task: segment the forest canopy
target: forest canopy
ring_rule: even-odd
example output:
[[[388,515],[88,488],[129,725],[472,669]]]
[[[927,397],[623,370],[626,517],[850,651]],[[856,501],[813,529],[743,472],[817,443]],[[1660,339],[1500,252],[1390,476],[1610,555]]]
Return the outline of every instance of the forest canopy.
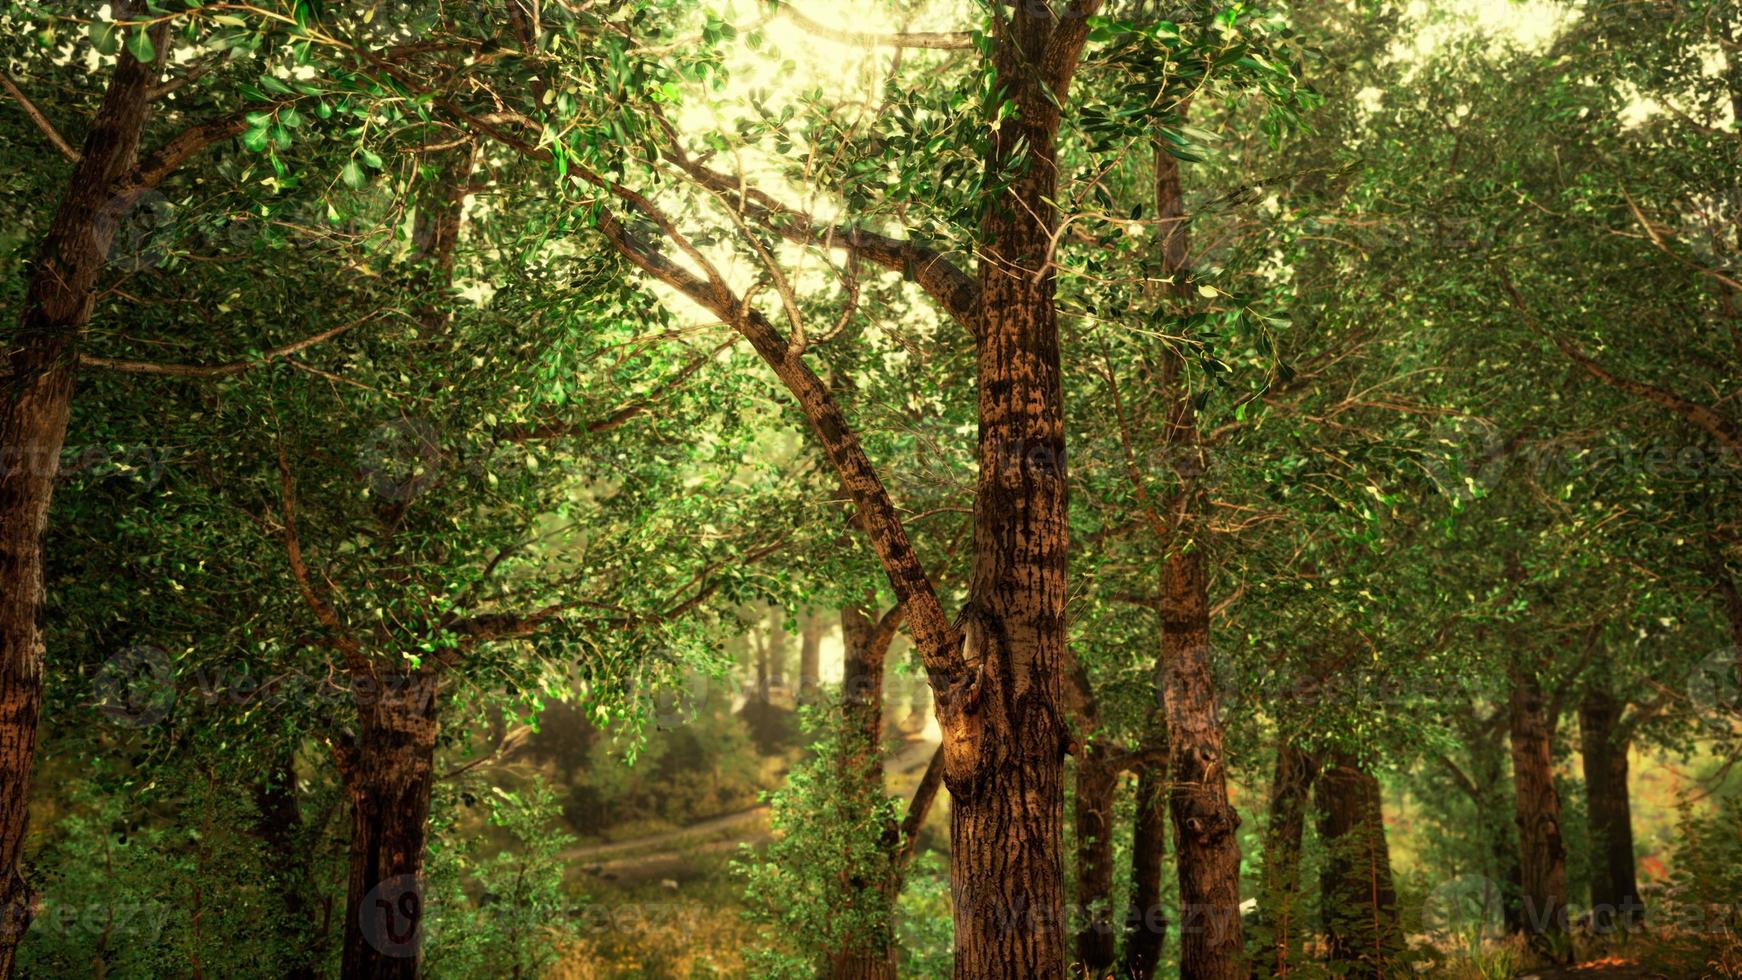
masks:
[[[1737,977],[1742,961],[1742,406],[1742,7],[1734,0],[1022,0],[1018,2],[617,0],[19,0],[0,12],[0,815],[0,977],[687,978]]]

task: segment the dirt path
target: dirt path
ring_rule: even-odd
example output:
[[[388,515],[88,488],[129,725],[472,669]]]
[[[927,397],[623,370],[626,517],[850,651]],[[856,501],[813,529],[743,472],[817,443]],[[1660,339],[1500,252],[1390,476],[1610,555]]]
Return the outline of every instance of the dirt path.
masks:
[[[1616,958],[1610,958],[1567,967],[1534,971],[1518,975],[1520,980],[1669,980],[1667,974],[1647,969],[1634,962]]]
[[[742,843],[759,845],[771,839],[766,827],[767,806],[759,806],[711,818],[681,828],[610,843],[578,846],[561,853],[561,857],[593,876],[623,883],[686,877],[694,872],[695,857],[735,852]],[[888,771],[905,775],[925,768],[938,744],[921,739],[908,739],[888,758]]]

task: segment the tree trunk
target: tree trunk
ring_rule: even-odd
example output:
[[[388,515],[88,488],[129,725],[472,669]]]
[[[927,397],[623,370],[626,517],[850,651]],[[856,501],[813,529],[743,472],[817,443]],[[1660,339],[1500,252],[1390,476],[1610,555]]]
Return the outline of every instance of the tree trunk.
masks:
[[[842,692],[843,737],[849,741],[841,753],[841,783],[854,798],[849,803],[867,811],[886,795],[882,749],[883,681],[886,655],[902,617],[899,606],[875,620],[858,607],[843,608],[841,618],[845,650]],[[862,869],[848,882],[849,907],[875,910],[864,920],[879,923],[876,934],[859,937],[860,942],[829,955],[826,975],[837,980],[892,980],[895,976],[894,936],[891,928],[904,843],[900,827],[885,830],[883,855],[889,867]]]
[[[1125,947],[1122,969],[1133,980],[1151,980],[1157,968],[1166,937],[1167,921],[1162,904],[1162,866],[1167,844],[1167,798],[1166,740],[1160,719],[1150,719],[1152,737],[1146,740],[1136,791],[1132,852],[1132,900],[1125,916]]]
[[[1269,818],[1264,839],[1263,876],[1259,904],[1261,946],[1254,967],[1260,974],[1287,978],[1293,967],[1292,953],[1294,940],[1301,931],[1300,887],[1300,861],[1305,817],[1310,793],[1317,776],[1317,762],[1291,739],[1284,739],[1279,748],[1269,804]]]
[[[1553,779],[1552,719],[1547,717],[1544,697],[1534,672],[1516,664],[1512,669],[1510,723],[1517,826],[1519,830],[1525,927],[1534,948],[1551,960],[1564,963],[1571,957],[1567,927],[1566,857],[1562,834],[1560,801]]]
[[[1625,707],[1606,690],[1593,688],[1587,692],[1580,708],[1581,744],[1591,839],[1591,903],[1593,928],[1599,932],[1631,929],[1641,921],[1644,909],[1637,884],[1628,782],[1630,740],[1620,721]]]
[[[1163,564],[1161,601],[1162,639],[1161,682],[1169,736],[1173,818],[1182,913],[1180,958],[1182,975],[1195,980],[1235,980],[1246,976],[1239,899],[1240,852],[1235,832],[1241,820],[1228,800],[1222,730],[1210,657],[1208,586],[1201,544],[1185,533],[1175,533]],[[1164,385],[1169,394],[1167,441],[1184,500],[1173,511],[1189,526],[1203,492],[1196,482],[1204,467],[1193,400],[1180,352],[1171,348],[1164,351]],[[1186,301],[1192,294],[1189,278],[1189,244],[1179,163],[1158,145],[1154,151],[1155,201],[1161,248],[1161,274],[1171,279],[1174,298]]]
[[[813,612],[806,615],[802,626],[799,671],[798,704],[808,704],[814,701],[821,684],[820,655],[821,641],[825,633],[823,621]]]
[[[276,758],[270,769],[254,787],[258,834],[270,853],[276,855],[282,863],[283,873],[278,879],[276,888],[283,903],[283,918],[278,924],[282,944],[287,954],[285,980],[315,980],[324,956],[312,939],[314,931],[312,900],[316,887],[298,799],[294,766],[294,749],[287,749]]]
[[[971,676],[939,693],[936,706],[945,735],[945,781],[951,793],[951,862],[957,978],[1058,977],[1067,972],[1061,844],[1064,750],[1068,736],[1061,705],[1065,664],[1067,485],[1059,341],[1051,247],[1057,224],[1055,138],[1067,77],[1046,77],[1076,63],[1077,50],[1061,51],[1054,38],[1055,14],[1046,4],[1015,5],[994,21],[993,68],[1017,110],[998,124],[990,141],[986,170],[1010,178],[983,207],[978,252],[981,320],[977,340],[978,476],[973,519],[974,558],[968,605],[961,618],[964,660]],[[1059,24],[1059,35],[1076,33],[1081,23]]]
[[[354,675],[359,725],[355,743],[345,749],[340,761],[352,807],[352,829],[343,966],[343,980],[411,980],[419,974],[425,889],[422,880],[436,741],[439,730],[439,675],[429,669],[400,674]]]
[[[1113,853],[1112,844],[1114,799],[1118,781],[1118,766],[1099,737],[1089,740],[1076,767],[1075,808],[1077,911],[1083,920],[1076,938],[1076,963],[1085,976],[1096,978],[1108,976],[1115,965],[1116,955],[1112,915]]]
[[[17,944],[30,923],[32,896],[17,867],[27,830],[29,792],[40,710],[44,649],[40,632],[44,560],[42,541],[70,413],[80,333],[90,317],[96,280],[107,259],[117,223],[128,201],[117,195],[135,163],[150,105],[149,90],[158,72],[123,49],[84,144],[83,151],[32,266],[17,334],[8,340],[0,407],[0,977],[11,976]],[[164,26],[151,30],[158,50],[163,50]],[[129,6],[116,2],[116,17],[125,16]]]
[[[1395,973],[1403,942],[1383,820],[1381,791],[1377,779],[1357,765],[1352,757],[1339,753],[1318,779],[1314,791],[1320,837],[1326,848],[1326,860],[1321,879],[1321,898],[1329,961],[1336,976],[1365,976],[1381,980]]]
[[[787,633],[785,624],[786,610],[776,607],[770,610],[771,622],[768,647],[769,665],[768,679],[770,688],[776,690],[783,690],[786,686],[785,672],[787,639]]]
[[[1243,930],[1239,912],[1240,853],[1235,833],[1241,819],[1228,800],[1222,732],[1209,656],[1207,590],[1200,550],[1177,551],[1166,559],[1162,595],[1163,689],[1168,721],[1171,791],[1170,806],[1176,842],[1181,914],[1181,974],[1195,980],[1241,980],[1247,975],[1242,960]]]
[[[1516,822],[1509,814],[1517,812],[1507,780],[1506,762],[1507,747],[1502,740],[1502,728],[1484,725],[1484,731],[1465,735],[1475,777],[1467,787],[1475,810],[1478,836],[1485,842],[1489,858],[1487,875],[1494,883],[1499,894],[1503,927],[1508,935],[1524,933],[1523,886]]]

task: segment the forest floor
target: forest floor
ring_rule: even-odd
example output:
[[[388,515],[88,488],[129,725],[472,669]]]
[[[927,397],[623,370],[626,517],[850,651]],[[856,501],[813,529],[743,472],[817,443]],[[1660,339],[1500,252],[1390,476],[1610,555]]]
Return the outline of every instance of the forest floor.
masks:
[[[1668,974],[1644,966],[1634,961],[1615,957],[1602,959],[1567,967],[1531,971],[1520,975],[1520,980],[1668,980]]]
[[[736,852],[743,843],[759,846],[771,839],[767,824],[768,806],[760,805],[736,812],[717,816],[683,827],[619,841],[575,847],[560,854],[564,861],[583,870],[589,876],[622,885],[662,880],[677,882],[694,878],[716,858]],[[887,770],[897,781],[903,798],[910,797],[919,780],[915,776],[925,768],[938,744],[917,736],[903,741],[888,758]]]

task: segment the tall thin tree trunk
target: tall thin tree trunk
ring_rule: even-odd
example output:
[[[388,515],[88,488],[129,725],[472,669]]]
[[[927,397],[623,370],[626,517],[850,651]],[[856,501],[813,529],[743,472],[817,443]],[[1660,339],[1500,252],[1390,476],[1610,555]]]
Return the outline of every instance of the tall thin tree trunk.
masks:
[[[802,624],[798,684],[798,702],[802,704],[812,703],[819,691],[821,682],[820,655],[821,642],[826,630],[823,620],[813,612],[807,612]]]
[[[1202,546],[1187,533],[1175,533],[1163,565],[1160,604],[1162,627],[1161,687],[1167,720],[1173,788],[1170,805],[1174,822],[1182,920],[1180,926],[1182,975],[1197,980],[1233,980],[1244,977],[1242,924],[1239,912],[1239,815],[1228,801],[1226,763],[1209,640],[1209,598]],[[1164,382],[1170,395],[1167,441],[1186,500],[1173,511],[1190,524],[1203,492],[1196,482],[1203,469],[1194,402],[1179,351],[1164,351]],[[1189,241],[1178,162],[1158,145],[1154,152],[1156,218],[1161,230],[1162,274],[1172,280],[1175,299],[1189,298]]]
[[[1076,964],[1087,977],[1107,977],[1116,963],[1115,934],[1112,921],[1113,849],[1113,808],[1118,779],[1116,760],[1100,738],[1091,738],[1084,748],[1076,766],[1075,801],[1076,887],[1076,910],[1083,920],[1076,937]]]
[[[70,415],[80,335],[90,316],[97,277],[105,263],[125,201],[116,196],[137,158],[157,70],[123,49],[85,142],[82,153],[32,266],[18,329],[6,343],[5,376],[0,379],[0,977],[11,976],[17,945],[30,923],[32,896],[18,866],[27,830],[28,804],[40,709],[44,653],[40,620],[44,597],[42,540]],[[159,51],[167,28],[158,26],[151,33]],[[124,18],[131,7],[116,0],[114,15]]]
[[[1322,873],[1321,896],[1329,962],[1337,976],[1363,976],[1383,980],[1395,972],[1403,941],[1383,819],[1381,790],[1377,779],[1360,767],[1352,757],[1339,752],[1318,778],[1314,791],[1320,837],[1326,848],[1326,862]]]
[[[870,810],[886,795],[882,749],[884,667],[887,653],[901,619],[899,607],[874,620],[862,609],[850,606],[840,613],[845,648],[842,696],[844,736],[850,742],[841,756],[841,783],[854,798],[850,803],[855,809]],[[857,869],[848,883],[851,907],[871,911],[865,918],[880,923],[878,934],[862,937],[862,944],[832,952],[827,961],[827,975],[835,980],[895,980],[894,936],[890,929],[895,901],[902,841],[898,828],[891,828],[884,834],[886,868]]]
[[[287,955],[285,980],[314,980],[323,959],[322,951],[312,940],[315,926],[312,903],[316,888],[298,797],[294,767],[294,748],[288,748],[278,755],[254,788],[258,834],[270,853],[276,856],[283,869],[276,886],[283,905],[283,917],[277,924],[282,946]]]
[[[391,654],[373,657],[355,650],[351,678],[358,717],[356,738],[339,752],[351,808],[352,828],[342,967],[342,980],[411,980],[418,975],[422,954],[425,889],[422,879],[441,705],[441,666],[406,670]],[[474,147],[468,144],[438,158],[442,179],[428,183],[418,203],[412,233],[420,266],[415,315],[420,336],[432,340],[448,332],[457,246],[462,232],[466,187],[474,167]],[[397,527],[414,495],[379,501],[377,517],[385,529]]]
[[[1582,755],[1591,835],[1591,904],[1594,929],[1602,932],[1635,927],[1645,911],[1637,883],[1628,781],[1630,738],[1620,721],[1625,707],[1606,690],[1595,686],[1586,693],[1579,712]]]
[[[1486,846],[1489,857],[1488,876],[1498,888],[1503,926],[1508,935],[1524,933],[1523,881],[1517,837],[1516,808],[1507,775],[1505,731],[1497,724],[1465,739],[1471,755],[1474,778],[1469,788],[1477,822],[1477,833]]]
[[[1317,777],[1318,763],[1291,739],[1285,738],[1279,747],[1269,803],[1269,818],[1264,839],[1263,876],[1259,901],[1261,948],[1256,951],[1258,961],[1253,965],[1258,974],[1287,978],[1293,968],[1293,942],[1302,931],[1303,914],[1300,905],[1300,862],[1305,819],[1310,791]]]
[[[1228,800],[1222,732],[1217,706],[1218,698],[1209,664],[1207,589],[1200,550],[1178,551],[1166,559],[1162,600],[1163,646],[1163,689],[1167,709],[1171,782],[1170,807],[1175,834],[1181,910],[1181,976],[1209,980],[1236,980],[1246,975],[1242,961],[1243,930],[1239,912],[1240,853],[1235,833],[1241,819]]]
[[[1125,915],[1125,946],[1122,964],[1125,975],[1135,980],[1149,980],[1154,976],[1166,938],[1167,921],[1162,904],[1163,862],[1166,854],[1168,826],[1168,805],[1165,728],[1159,716],[1149,720],[1149,734],[1141,750],[1133,821],[1131,904]]]
[[[434,752],[439,731],[440,675],[430,670],[393,674],[384,671],[355,675],[358,734],[341,759],[352,810],[352,824],[342,977],[346,980],[410,980],[418,976],[422,942],[425,891],[422,880],[431,792],[434,779]]]
[[[1511,670],[1510,725],[1517,825],[1519,830],[1525,926],[1534,946],[1543,956],[1562,963],[1570,958],[1570,944],[1567,932],[1567,907],[1566,860],[1563,838],[1560,800],[1553,779],[1553,720],[1547,717],[1545,699],[1535,673],[1518,663]]]
[[[785,671],[788,635],[785,624],[786,610],[774,606],[770,611],[771,622],[768,648],[769,654],[769,670],[768,677],[770,689],[781,690],[786,687]]]

